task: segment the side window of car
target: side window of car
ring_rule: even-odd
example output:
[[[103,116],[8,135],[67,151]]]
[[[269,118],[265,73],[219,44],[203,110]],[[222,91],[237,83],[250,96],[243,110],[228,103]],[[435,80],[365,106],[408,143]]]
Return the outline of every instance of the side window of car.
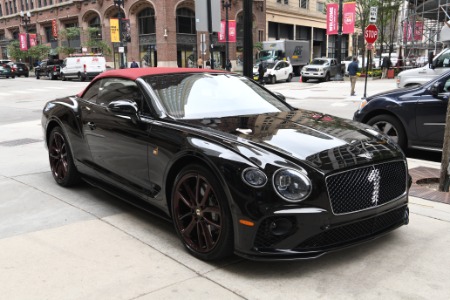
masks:
[[[112,101],[123,100],[132,100],[136,102],[141,112],[148,112],[149,110],[143,94],[142,92],[134,81],[118,78],[109,78],[102,80],[101,85],[99,89],[99,95],[97,99],[97,104],[105,107],[109,105]]]
[[[442,54],[438,59],[436,64],[436,68],[449,67],[450,67],[450,50],[449,52]]]
[[[84,100],[94,103],[96,103],[99,92],[100,85],[101,81],[99,80],[89,87],[89,88],[84,94],[82,97]]]

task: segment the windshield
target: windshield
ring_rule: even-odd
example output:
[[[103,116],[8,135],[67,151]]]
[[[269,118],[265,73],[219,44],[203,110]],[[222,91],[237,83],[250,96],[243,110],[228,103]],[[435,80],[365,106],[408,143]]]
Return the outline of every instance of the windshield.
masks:
[[[261,52],[260,50],[259,56],[261,60],[267,59],[272,57],[273,55],[273,51],[271,50],[262,50]]]
[[[324,59],[315,59],[310,63],[313,65],[323,65],[327,63],[328,61]]]
[[[227,74],[205,74],[171,74],[145,77],[145,81],[152,87],[159,99],[167,114],[177,119],[219,118],[220,117],[268,113],[287,111],[291,111],[292,108],[246,77]]]

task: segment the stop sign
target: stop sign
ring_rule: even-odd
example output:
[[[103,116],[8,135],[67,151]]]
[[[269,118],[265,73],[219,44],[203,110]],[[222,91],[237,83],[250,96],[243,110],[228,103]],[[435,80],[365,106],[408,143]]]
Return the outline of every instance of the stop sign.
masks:
[[[373,24],[369,24],[365,29],[365,39],[367,43],[372,44],[377,40],[378,34],[378,28]]]

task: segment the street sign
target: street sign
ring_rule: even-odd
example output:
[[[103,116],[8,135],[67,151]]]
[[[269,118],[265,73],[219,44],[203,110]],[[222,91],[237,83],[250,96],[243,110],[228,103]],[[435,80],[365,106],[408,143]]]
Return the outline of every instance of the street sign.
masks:
[[[370,23],[376,23],[377,17],[377,13],[378,7],[370,7],[370,11],[369,20]]]
[[[373,24],[369,24],[365,29],[365,39],[368,44],[372,44],[377,40],[378,36],[378,28]]]
[[[369,50],[373,50],[374,49],[374,45],[370,43],[368,45],[367,43],[366,49]]]

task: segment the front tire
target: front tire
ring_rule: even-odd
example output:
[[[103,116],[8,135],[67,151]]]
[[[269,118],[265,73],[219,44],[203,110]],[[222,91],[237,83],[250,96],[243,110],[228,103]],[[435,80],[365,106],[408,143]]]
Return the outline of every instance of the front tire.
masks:
[[[372,126],[387,135],[395,142],[404,150],[406,150],[407,140],[404,128],[400,121],[396,117],[389,115],[381,115],[374,117],[367,122],[367,124]]]
[[[67,80],[64,74],[62,72],[61,75],[61,79],[62,81],[66,81]]]
[[[307,82],[309,78],[305,77],[302,76],[301,79],[302,77],[302,82],[306,83]]]
[[[275,75],[274,74],[271,78],[271,84],[275,84],[277,80]]]
[[[325,83],[326,82],[330,81],[330,74],[328,73],[326,73],[326,75],[324,79]]]
[[[54,179],[58,184],[62,186],[67,187],[77,184],[80,180],[80,175],[77,170],[73,159],[69,143],[61,127],[55,127],[51,132],[49,137],[48,144],[49,159],[51,171]]]
[[[173,222],[178,235],[184,245],[191,254],[196,257],[203,260],[214,260],[224,258],[231,255],[233,250],[233,239],[232,220],[228,205],[228,201],[221,185],[212,172],[205,168],[196,164],[185,166],[177,175],[171,197],[171,209]]]

